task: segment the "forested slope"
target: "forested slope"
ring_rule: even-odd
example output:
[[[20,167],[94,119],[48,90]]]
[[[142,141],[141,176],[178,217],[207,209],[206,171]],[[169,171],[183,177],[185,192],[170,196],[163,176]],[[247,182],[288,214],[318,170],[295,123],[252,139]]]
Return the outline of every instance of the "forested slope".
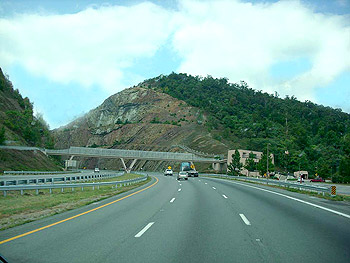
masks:
[[[52,148],[54,144],[54,141],[48,126],[42,118],[33,116],[33,105],[27,97],[23,98],[17,89],[14,89],[12,84],[9,79],[5,76],[0,67],[0,145],[14,145],[35,146],[48,148]],[[27,152],[26,153],[13,150],[8,150],[0,149],[0,171],[5,170],[56,170],[60,169],[56,162],[39,153]]]
[[[217,79],[209,76],[205,78],[183,74],[173,73],[167,76],[161,76],[144,81],[141,86],[161,91],[186,102],[190,105],[197,107],[208,114],[207,127],[219,139],[235,147],[253,150],[265,151],[269,142],[271,151],[275,154],[276,168],[281,171],[295,171],[299,169],[299,164],[301,170],[307,170],[312,174],[317,173],[326,177],[331,177],[335,180],[350,180],[350,115],[339,110],[315,104],[309,101],[301,102],[294,97],[279,98],[277,94],[273,95],[252,89],[244,82],[237,84],[229,83],[226,78]]]

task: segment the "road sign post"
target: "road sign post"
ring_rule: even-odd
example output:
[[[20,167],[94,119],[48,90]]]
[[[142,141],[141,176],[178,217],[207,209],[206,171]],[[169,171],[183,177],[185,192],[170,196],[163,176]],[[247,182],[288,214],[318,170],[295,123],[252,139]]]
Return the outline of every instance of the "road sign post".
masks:
[[[333,185],[331,187],[331,196],[334,197],[336,196],[336,187],[337,186]]]

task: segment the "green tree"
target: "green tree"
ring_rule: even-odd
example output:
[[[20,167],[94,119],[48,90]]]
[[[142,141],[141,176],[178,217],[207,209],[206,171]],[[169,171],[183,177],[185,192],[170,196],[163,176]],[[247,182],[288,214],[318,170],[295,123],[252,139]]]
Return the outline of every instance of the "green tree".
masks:
[[[257,169],[257,164],[254,159],[255,158],[255,154],[254,154],[251,152],[250,151],[249,157],[246,161],[246,163],[244,167],[249,171],[253,171]]]
[[[228,169],[229,172],[227,173],[230,175],[239,175],[240,171],[240,170],[243,166],[243,165],[240,161],[240,155],[238,149],[236,149],[234,153],[231,157],[232,157],[232,162],[229,164]]]
[[[350,182],[350,158],[348,155],[347,157],[343,157],[340,162],[339,167],[339,174],[342,178],[342,181],[348,183]]]
[[[342,181],[345,182],[349,183],[350,181],[350,136],[349,134],[345,136],[344,137],[342,141],[342,142],[345,154],[347,154],[340,160],[339,169],[339,176],[340,176]]]
[[[267,170],[267,156],[264,152],[263,154],[257,165],[257,168],[261,175],[266,174]],[[270,155],[268,160],[269,168],[268,166],[269,173],[273,171],[274,171],[274,164],[272,163],[272,159]]]
[[[5,127],[3,126],[0,131],[0,145],[2,145],[5,141]]]

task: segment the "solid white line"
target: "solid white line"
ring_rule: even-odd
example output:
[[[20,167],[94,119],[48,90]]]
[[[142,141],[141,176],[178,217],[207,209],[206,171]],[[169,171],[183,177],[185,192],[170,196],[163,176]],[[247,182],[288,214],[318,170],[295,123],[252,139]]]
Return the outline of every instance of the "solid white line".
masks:
[[[136,238],[141,237],[154,223],[155,222],[151,222],[145,226],[140,232],[135,235]]]
[[[179,193],[181,190],[182,189],[178,189]]]
[[[246,218],[244,214],[239,214],[242,219],[246,225],[251,225],[251,224],[247,218]]]
[[[226,195],[222,195],[223,197],[227,199],[228,197]]]
[[[202,180],[197,180],[200,182]]]
[[[207,184],[206,182],[205,184]]]
[[[273,194],[281,196],[289,199],[294,200],[298,202],[306,204],[320,209],[333,213],[347,218],[350,219],[350,215],[331,209],[318,205],[312,203],[296,198],[283,194],[265,189],[264,189],[257,187],[240,183],[228,181],[228,182],[252,188],[263,191]]]
[[[215,190],[217,188],[213,187],[211,187]]]
[[[178,184],[181,186],[183,184]]]
[[[175,199],[176,198],[172,198],[170,202],[171,203],[173,203]]]

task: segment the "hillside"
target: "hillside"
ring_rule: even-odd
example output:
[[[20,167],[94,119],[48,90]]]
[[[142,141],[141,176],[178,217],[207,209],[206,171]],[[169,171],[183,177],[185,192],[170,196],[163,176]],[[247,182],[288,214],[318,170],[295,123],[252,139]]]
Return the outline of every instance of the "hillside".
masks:
[[[101,105],[84,116],[65,126],[53,131],[56,139],[55,148],[65,148],[71,146],[99,147],[114,148],[147,150],[164,151],[184,151],[180,146],[184,145],[193,149],[208,153],[223,153],[227,152],[228,146],[213,138],[211,133],[207,129],[204,124],[206,121],[206,115],[196,108],[190,106],[185,102],[172,97],[166,94],[149,89],[137,87],[127,89],[108,98]],[[84,160],[84,165],[91,168],[97,165],[101,167],[107,166],[108,168],[121,169],[121,162],[114,160],[100,160],[98,165],[96,159]],[[143,167],[143,169],[162,169],[170,165],[175,165],[170,163],[150,162],[137,162],[136,169]]]
[[[33,116],[33,105],[28,98],[23,98],[19,92],[20,91],[14,89],[12,84],[7,77],[5,77],[0,67],[0,145],[12,145],[35,146],[50,148],[53,148],[53,139],[45,122],[41,119]],[[20,151],[0,149],[0,171],[5,170],[59,170],[60,168],[55,162],[40,153],[36,154],[32,152],[28,152],[24,154]]]
[[[336,181],[347,181],[350,177],[350,154],[348,150],[350,145],[350,115],[339,110],[315,104],[309,101],[301,102],[294,97],[281,98],[249,88],[245,81],[238,84],[228,83],[227,79],[216,79],[209,76],[205,78],[173,73],[167,76],[161,76],[147,80],[132,88],[127,89],[106,99],[103,104],[70,124],[54,131],[57,149],[72,146],[81,146],[149,150],[170,151],[182,151],[188,147],[194,150],[214,154],[226,154],[228,149],[242,148],[266,152],[267,143],[275,158],[276,170],[282,172],[294,172],[300,169],[309,171],[310,175],[318,174],[324,177],[331,177]],[[98,165],[94,159],[83,162],[90,167],[96,165],[120,168],[120,164],[114,160],[101,160]],[[165,168],[167,163],[152,164],[152,168]],[[136,168],[147,167],[144,162],[140,162]]]
[[[281,171],[297,171],[298,169],[307,170],[312,174],[316,173],[326,177],[333,177],[334,181],[350,181],[350,115],[339,110],[317,105],[309,101],[301,102],[294,97],[281,98],[249,88],[245,81],[238,84],[228,83],[227,79],[216,79],[209,76],[205,78],[173,73],[168,76],[161,76],[145,81],[139,85],[159,92],[163,92],[187,103],[208,115],[206,126],[216,139],[226,144],[233,143],[236,147],[261,151],[266,151],[266,147],[269,142],[271,151],[275,154],[276,168]]]

